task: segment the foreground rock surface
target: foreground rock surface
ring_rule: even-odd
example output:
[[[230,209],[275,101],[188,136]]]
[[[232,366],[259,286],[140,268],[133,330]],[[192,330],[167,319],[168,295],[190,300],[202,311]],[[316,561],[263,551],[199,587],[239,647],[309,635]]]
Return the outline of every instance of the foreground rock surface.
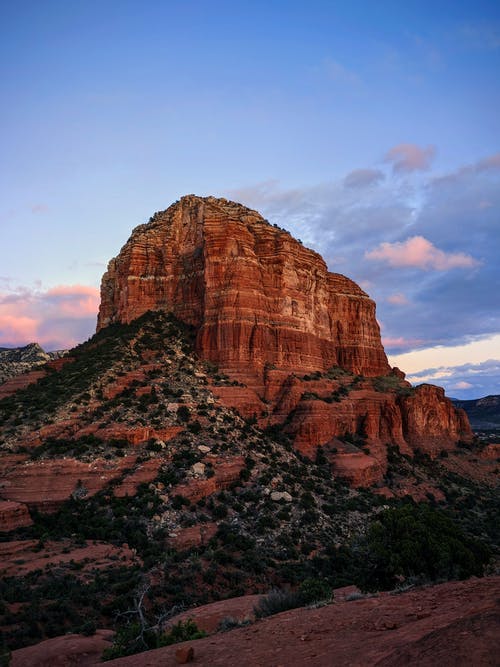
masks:
[[[87,637],[75,634],[58,637],[44,641],[34,646],[24,648],[13,652],[10,667],[58,667],[87,667],[97,664],[101,664],[101,656],[104,649],[109,647],[113,632],[108,630],[98,630],[93,636]]]
[[[404,665],[445,666],[468,664],[478,666],[496,664],[500,647],[500,610],[498,603],[500,577],[451,583],[396,595],[390,595],[343,602],[316,609],[302,609],[289,611],[250,626],[189,643],[195,650],[197,664],[219,666],[234,664],[251,667],[258,665],[301,667],[305,665],[328,666]],[[109,662],[116,667],[154,667],[171,663],[175,647],[163,649]]]
[[[500,576],[461,582],[453,582],[395,595],[388,594],[349,601],[340,595],[339,602],[321,608],[291,610],[248,626],[202,639],[110,661],[110,667],[156,667],[175,664],[175,653],[183,646],[193,646],[196,665],[220,667],[235,664],[247,667],[259,665],[301,667],[308,664],[319,667],[380,665],[386,667],[405,665],[433,667],[437,664],[446,667],[469,664],[477,667],[496,665],[500,646],[500,609],[498,603],[500,592]],[[41,656],[49,643],[64,639],[59,638],[14,653],[13,667],[23,667],[28,663],[18,660],[28,650],[35,657],[37,647]],[[96,662],[61,662],[50,664],[100,664]],[[218,618],[224,613],[222,602],[216,604]],[[230,615],[232,601],[228,600],[226,617]],[[30,664],[48,665],[43,661]]]

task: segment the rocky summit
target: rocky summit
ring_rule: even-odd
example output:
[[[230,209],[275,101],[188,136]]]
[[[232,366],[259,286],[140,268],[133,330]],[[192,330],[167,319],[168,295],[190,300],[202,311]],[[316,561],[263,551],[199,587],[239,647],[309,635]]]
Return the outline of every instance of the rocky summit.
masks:
[[[426,384],[412,388],[400,370],[390,368],[381,343],[373,301],[349,278],[328,272],[321,257],[251,210],[228,200],[189,195],[137,228],[104,275],[96,335],[64,355],[0,385],[0,532],[3,651],[22,649],[29,661],[38,652],[22,648],[49,640],[54,648],[69,644],[57,636],[83,635],[70,646],[91,646],[108,660],[199,637],[202,629],[191,621],[190,609],[234,599],[227,609],[254,609],[248,618],[221,618],[218,627],[228,629],[286,609],[321,601],[332,604],[332,589],[356,585],[364,593],[409,588],[418,608],[419,585],[493,573],[498,555],[498,444],[474,438],[465,413],[451,404],[441,388]],[[339,628],[349,615],[346,605],[335,612]],[[346,653],[339,664],[350,664]]]
[[[116,322],[130,322],[148,310],[166,310],[196,328],[196,350],[203,358],[218,364],[222,369],[257,377],[262,380],[266,368],[271,367],[290,372],[326,371],[333,366],[339,366],[357,375],[376,376],[388,373],[390,369],[380,339],[380,330],[375,318],[375,304],[355,283],[344,276],[328,272],[325,262],[317,253],[305,248],[287,232],[270,224],[256,212],[234,202],[211,197],[203,198],[190,195],[183,198],[165,211],[154,215],[148,224],[137,227],[117,257],[111,261],[102,281],[98,329]]]
[[[45,352],[39,344],[35,343],[31,343],[25,346],[14,348],[0,348],[0,385],[8,379],[27,372],[48,362],[63,357],[66,351]]]

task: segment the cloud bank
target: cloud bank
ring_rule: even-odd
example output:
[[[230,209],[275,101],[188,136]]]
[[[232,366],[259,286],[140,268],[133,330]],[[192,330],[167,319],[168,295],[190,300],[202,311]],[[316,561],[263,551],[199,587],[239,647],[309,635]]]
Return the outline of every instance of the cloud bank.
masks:
[[[32,342],[38,342],[45,350],[67,349],[84,340],[95,331],[96,316],[99,305],[99,289],[81,285],[61,285],[44,291],[38,287],[34,288],[19,287],[0,290],[0,347],[17,347]]]

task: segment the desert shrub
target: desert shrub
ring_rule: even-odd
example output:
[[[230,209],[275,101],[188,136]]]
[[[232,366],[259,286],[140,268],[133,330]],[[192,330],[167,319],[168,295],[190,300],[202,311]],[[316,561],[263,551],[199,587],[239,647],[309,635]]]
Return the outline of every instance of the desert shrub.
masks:
[[[304,604],[311,604],[316,602],[332,600],[332,588],[327,580],[315,578],[307,578],[300,584],[299,591],[304,601]]]
[[[291,609],[322,601],[327,601],[331,600],[332,594],[332,587],[326,580],[315,578],[306,578],[300,585],[298,590],[294,591],[278,589],[274,589],[265,596],[260,599],[258,603],[254,608],[254,612],[257,618],[261,618],[273,615]]]
[[[391,589],[403,578],[412,577],[424,581],[462,579],[475,575],[481,577],[491,555],[488,547],[478,540],[467,535],[444,513],[426,505],[415,505],[409,504],[402,507],[387,509],[379,514],[366,533],[353,547],[359,566],[355,583],[364,591],[386,590]]]
[[[304,599],[301,593],[297,591],[291,591],[275,589],[260,599],[258,603],[254,608],[254,612],[257,618],[263,618],[269,616],[291,609],[304,606]]]
[[[373,379],[373,385],[375,390],[379,392],[384,392],[395,391],[402,386],[402,382],[398,376],[391,374],[389,375],[379,376]]]
[[[159,646],[166,646],[186,641],[202,638],[206,636],[206,632],[198,628],[196,624],[191,618],[185,621],[180,621],[175,625],[172,628],[168,633],[159,638]]]
[[[239,627],[243,627],[248,625],[251,623],[250,619],[246,619],[240,620],[233,617],[224,617],[219,623],[217,630],[221,632],[225,632]]]
[[[187,422],[191,419],[191,415],[190,411],[188,407],[184,405],[180,405],[177,411],[177,415],[179,419],[183,422]]]
[[[143,633],[140,623],[134,622],[119,628],[116,633],[113,639],[113,645],[105,649],[102,655],[102,660],[106,661],[121,657],[135,654],[154,647],[154,641],[152,633]]]
[[[179,510],[180,509],[184,506],[189,506],[189,502],[186,498],[179,494],[177,494],[173,497],[172,501],[172,505],[173,509]]]

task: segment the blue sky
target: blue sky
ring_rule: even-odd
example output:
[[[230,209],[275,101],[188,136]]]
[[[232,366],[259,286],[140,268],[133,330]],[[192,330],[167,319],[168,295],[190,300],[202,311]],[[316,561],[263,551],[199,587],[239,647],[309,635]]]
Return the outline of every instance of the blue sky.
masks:
[[[323,254],[331,269],[355,278],[377,302],[386,349],[414,381],[433,380],[458,398],[500,393],[499,296],[500,173],[500,5],[496,2],[241,2],[45,0],[2,4],[0,8],[0,147],[0,346],[22,344],[36,337],[48,349],[81,341],[94,330],[99,278],[135,226],[186,193],[230,196],[256,208]]]

